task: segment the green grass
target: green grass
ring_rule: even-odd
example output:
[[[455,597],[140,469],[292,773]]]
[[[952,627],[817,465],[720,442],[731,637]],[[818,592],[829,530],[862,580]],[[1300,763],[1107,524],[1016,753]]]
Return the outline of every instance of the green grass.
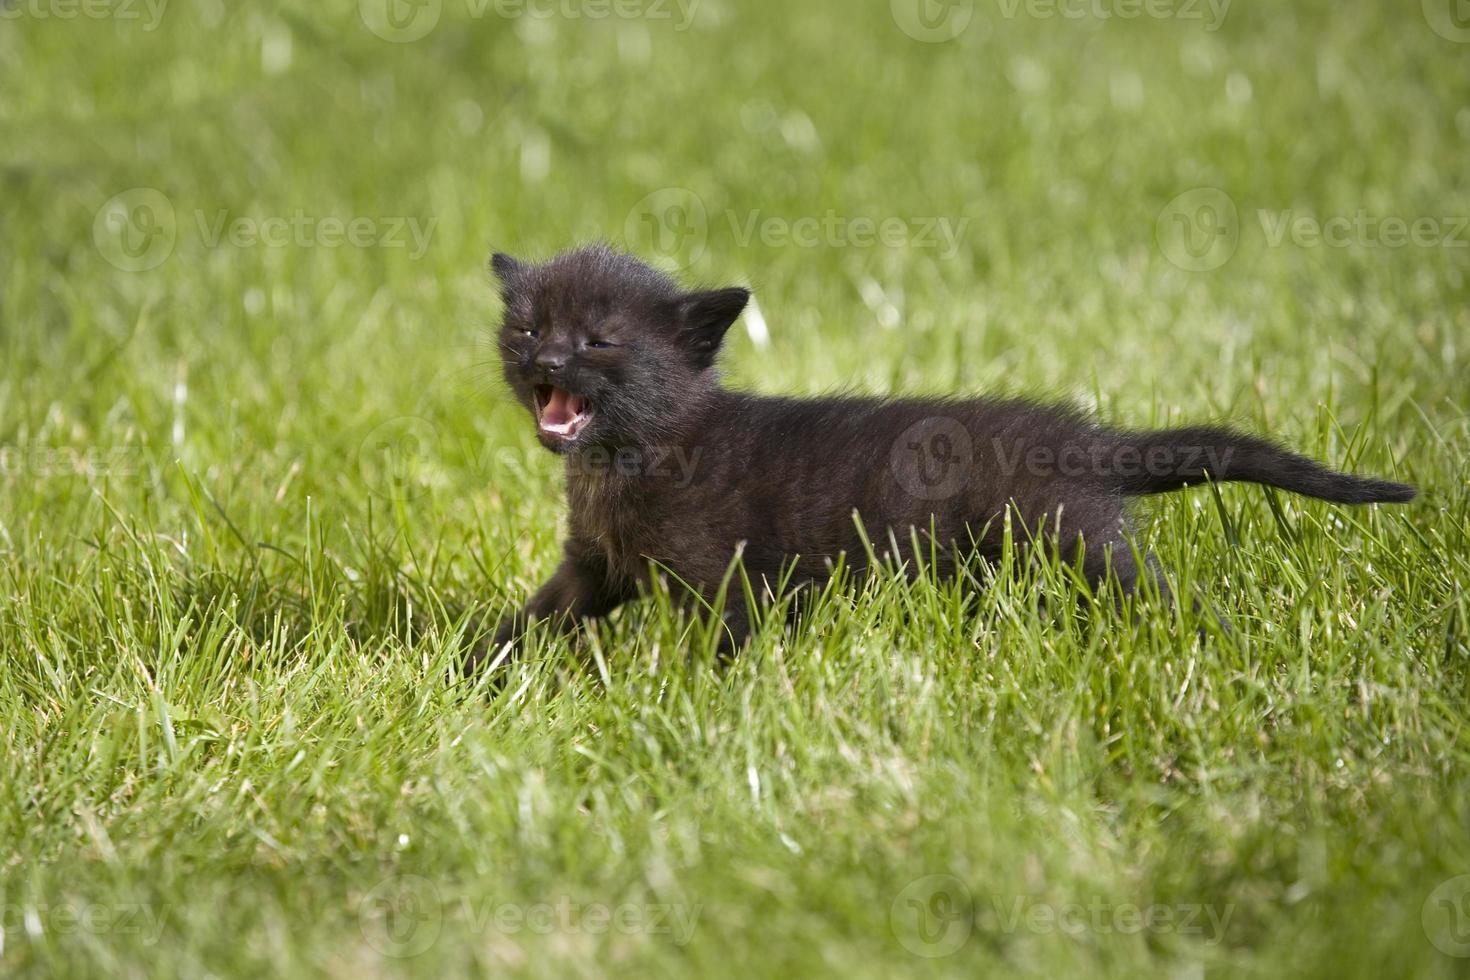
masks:
[[[158,21],[51,17],[51,0],[25,0],[0,27],[0,974],[153,976],[318,975],[1106,976],[1465,975],[1452,927],[1470,932],[1470,718],[1470,287],[1470,184],[1470,48],[1434,30],[1419,3],[1235,3],[1217,30],[1184,18],[1075,19],[983,0],[958,38],[923,44],[904,35],[887,3],[702,0],[686,31],[672,18],[505,17],[449,0],[434,31],[407,44],[375,37],[352,4],[174,2]],[[1068,570],[1047,564],[1007,567],[975,602],[964,585],[877,578],[827,595],[797,634],[768,627],[728,673],[664,601],[630,607],[576,650],[539,638],[502,688],[465,691],[444,679],[468,614],[522,598],[554,565],[563,513],[557,469],[499,385],[490,336],[498,311],[482,264],[494,246],[533,258],[596,237],[672,256],[691,282],[752,284],[771,339],[737,329],[724,362],[731,383],[766,391],[1050,392],[1129,425],[1228,418],[1351,470],[1413,480],[1425,493],[1409,508],[1348,510],[1236,486],[1149,503],[1141,541],[1228,616],[1233,635],[1200,639],[1191,618],[1146,601],[1140,618],[1063,616]],[[1374,223],[1332,246],[1272,231],[1282,214],[1430,220],[1451,243],[1375,247]],[[169,228],[175,236],[134,262],[118,248],[118,217]],[[1227,194],[1184,199],[1204,253],[1183,253],[1171,201],[1197,187]],[[903,221],[889,243],[854,241],[853,219]],[[365,219],[356,244],[334,244],[321,219]],[[817,218],[815,241],[749,225]],[[950,247],[918,233],[940,217],[959,232]],[[288,240],[262,245],[247,233],[275,217]]]

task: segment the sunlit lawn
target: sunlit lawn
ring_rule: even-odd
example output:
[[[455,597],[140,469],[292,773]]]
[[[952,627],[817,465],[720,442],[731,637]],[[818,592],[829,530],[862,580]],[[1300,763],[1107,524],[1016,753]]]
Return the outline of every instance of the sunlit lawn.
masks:
[[[0,973],[151,976],[567,974],[766,976],[1459,976],[1470,962],[1470,640],[1470,340],[1469,33],[1432,3],[1155,4],[1130,19],[1103,5],[717,0],[408,5],[190,2],[159,5],[24,0],[0,9],[0,565]],[[561,476],[501,387],[491,336],[499,311],[483,262],[495,247],[533,258],[594,238],[632,249],[698,283],[752,285],[759,305],[734,334],[724,363],[730,383],[769,392],[1030,392],[1082,404],[1123,425],[1228,419],[1351,470],[1415,481],[1424,493],[1411,507],[1347,510],[1236,485],[1149,502],[1142,532],[1182,591],[1202,594],[1234,627],[1222,638],[1156,601],[1138,618],[1065,616],[1068,570],[1047,564],[1000,568],[993,588],[882,577],[829,593],[797,632],[766,628],[734,668],[721,672],[666,600],[630,607],[575,649],[540,636],[500,686],[447,683],[467,622],[524,597],[558,559]]]

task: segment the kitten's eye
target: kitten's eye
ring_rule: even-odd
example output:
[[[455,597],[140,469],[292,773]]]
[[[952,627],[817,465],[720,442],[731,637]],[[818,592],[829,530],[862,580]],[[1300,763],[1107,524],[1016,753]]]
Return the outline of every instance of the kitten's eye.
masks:
[[[531,328],[517,328],[516,333],[523,337],[534,338],[538,336],[538,331]]]
[[[585,346],[590,349],[609,349],[618,346],[611,342],[599,339],[590,339],[585,342]]]

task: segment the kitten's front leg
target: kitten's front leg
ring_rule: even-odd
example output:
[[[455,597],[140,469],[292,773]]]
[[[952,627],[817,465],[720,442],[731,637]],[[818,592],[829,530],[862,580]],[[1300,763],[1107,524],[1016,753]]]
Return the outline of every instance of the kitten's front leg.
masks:
[[[561,633],[569,633],[581,627],[585,620],[605,616],[634,595],[633,589],[613,579],[604,559],[569,540],[565,548],[566,555],[552,577],[537,590],[524,608],[501,621],[491,641],[477,646],[465,662],[464,673],[470,676],[487,660],[497,655],[509,645],[515,653],[525,634],[534,624],[544,621]]]
[[[722,663],[730,663],[745,645],[750,635],[749,607],[744,596],[731,594],[726,596],[724,608],[718,625],[719,635],[716,641],[715,652],[716,658]]]

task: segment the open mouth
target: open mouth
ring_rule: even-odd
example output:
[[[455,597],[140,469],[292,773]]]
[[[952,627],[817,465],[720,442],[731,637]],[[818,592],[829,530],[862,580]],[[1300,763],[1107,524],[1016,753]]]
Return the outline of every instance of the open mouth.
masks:
[[[560,442],[570,442],[576,438],[592,417],[591,407],[586,398],[551,385],[542,384],[535,387],[534,394],[539,432],[543,437]]]

